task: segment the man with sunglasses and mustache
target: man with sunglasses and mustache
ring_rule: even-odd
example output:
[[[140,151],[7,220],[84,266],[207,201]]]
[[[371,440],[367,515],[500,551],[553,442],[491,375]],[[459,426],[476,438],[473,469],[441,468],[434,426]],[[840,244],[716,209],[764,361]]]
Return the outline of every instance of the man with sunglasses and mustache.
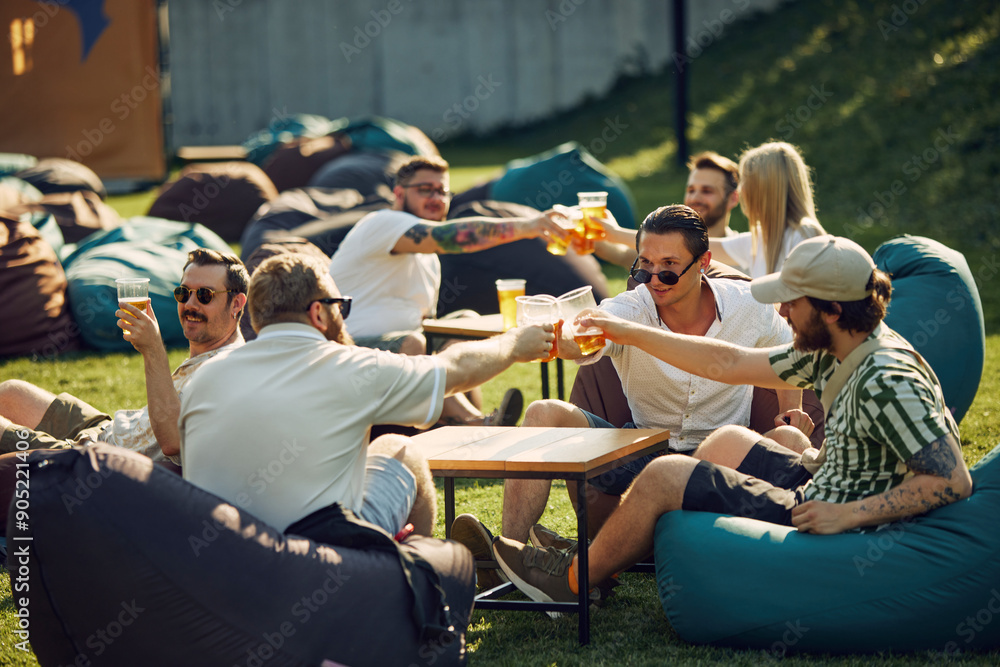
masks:
[[[0,453],[16,452],[18,442],[28,441],[28,449],[61,449],[101,441],[142,453],[157,462],[180,464],[180,442],[177,423],[180,412],[180,395],[193,374],[203,363],[223,350],[244,344],[238,323],[247,299],[248,273],[239,258],[232,254],[208,249],[198,249],[189,253],[180,285],[174,291],[178,316],[189,345],[189,357],[172,373],[155,314],[148,300],[145,312],[125,303],[116,312],[123,335],[143,357],[148,405],[141,409],[116,411],[114,416],[105,414],[76,397],[64,393],[57,396],[27,382],[13,380],[0,383],[0,425],[4,426],[0,444]]]
[[[748,282],[733,280],[709,280],[705,275],[711,259],[706,228],[700,214],[685,205],[661,207],[647,216],[636,235],[637,256],[630,274],[640,285],[602,302],[599,309],[628,321],[663,330],[723,340],[747,347],[768,347],[792,342],[792,332],[773,307],[753,300]],[[749,425],[753,386],[730,385],[685,372],[640,349],[611,343],[584,360],[565,326],[559,349],[560,357],[592,363],[605,354],[610,357],[618,373],[634,421],[624,427],[670,429],[670,452],[690,455],[707,436],[722,425]],[[505,481],[501,534],[524,544],[530,539],[539,547],[562,542],[554,533],[536,524],[544,512],[551,485],[549,480],[509,479]],[[594,531],[601,526],[635,477],[657,456],[648,455],[589,481],[588,510]],[[533,402],[528,408],[521,426],[615,428],[611,423],[568,402],[551,399]],[[801,390],[778,391],[779,414],[768,436],[797,451],[808,449],[812,422],[801,409]],[[470,515],[457,517],[453,535],[488,560],[490,532]],[[569,498],[577,497],[572,486]]]
[[[345,237],[332,258],[330,272],[339,287],[355,298],[354,314],[347,326],[357,345],[410,355],[423,355],[426,350],[426,342],[421,330],[422,320],[436,314],[441,278],[440,254],[475,252],[526,238],[557,236],[563,238],[567,233],[556,221],[561,215],[551,210],[532,218],[496,218],[474,217],[446,222],[450,204],[448,163],[439,157],[416,156],[401,165],[397,172],[394,189],[395,201],[391,209],[374,212],[361,219]],[[460,394],[447,398],[442,415],[443,420],[450,423],[484,424],[484,416],[472,401]],[[512,403],[514,390],[510,390],[493,425],[513,425],[521,415],[520,393]]]

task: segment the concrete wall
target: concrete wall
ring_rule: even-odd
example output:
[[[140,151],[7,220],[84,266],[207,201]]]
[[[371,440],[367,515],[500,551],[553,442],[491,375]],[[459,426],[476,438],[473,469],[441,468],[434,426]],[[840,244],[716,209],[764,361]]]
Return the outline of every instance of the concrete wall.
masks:
[[[351,0],[168,0],[172,147],[240,144],[248,135],[287,113],[314,113],[329,117],[383,115],[416,125],[436,141],[465,132],[483,133],[506,125],[524,124],[576,106],[587,98],[603,96],[623,74],[662,71],[680,61],[672,45],[672,0]],[[688,42],[682,56],[695,59],[733,24],[757,11],[772,11],[782,0],[688,0]]]

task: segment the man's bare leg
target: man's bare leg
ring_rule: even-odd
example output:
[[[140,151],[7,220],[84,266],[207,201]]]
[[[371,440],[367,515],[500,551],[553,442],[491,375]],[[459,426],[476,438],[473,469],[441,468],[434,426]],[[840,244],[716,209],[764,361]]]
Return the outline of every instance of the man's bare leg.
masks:
[[[432,536],[436,518],[436,491],[426,458],[412,445],[410,438],[396,434],[386,434],[369,443],[368,454],[379,454],[392,457],[403,463],[414,475],[416,482],[416,497],[407,520],[414,525],[414,533],[421,535]]]
[[[601,491],[588,483],[586,489],[587,514],[588,522],[587,521],[588,534],[593,538],[621,503],[622,496],[608,494]],[[577,505],[577,482],[567,480],[567,490],[575,511],[579,512]]]
[[[633,484],[623,497],[622,503],[595,537],[589,549],[589,581],[595,584],[638,562],[652,551],[654,530],[657,521],[662,514],[682,508],[685,488],[692,473],[699,461],[685,455],[667,455],[654,460],[638,475]]]
[[[506,479],[504,486],[502,525],[502,535],[524,543],[528,541],[530,527],[538,522],[544,512],[551,486],[551,480],[519,479]],[[589,426],[589,422],[580,409],[568,402],[550,399],[532,402],[525,412],[522,426],[540,426],[585,428]]]
[[[0,383],[0,419],[5,419],[14,424],[24,426],[33,429],[37,427],[49,406],[57,396],[32,384],[19,380],[8,380]]]

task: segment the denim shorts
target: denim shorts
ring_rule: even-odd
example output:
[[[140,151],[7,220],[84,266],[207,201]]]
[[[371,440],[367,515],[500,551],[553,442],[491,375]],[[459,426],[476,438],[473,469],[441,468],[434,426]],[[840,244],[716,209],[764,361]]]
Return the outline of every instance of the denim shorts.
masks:
[[[654,459],[666,453],[665,451],[659,451],[633,460],[621,466],[608,471],[588,481],[589,485],[608,495],[622,495],[628,488],[639,473]],[[609,422],[585,410],[581,410],[592,428],[618,428]],[[638,427],[632,422],[628,422],[621,428],[626,429],[634,429]]]
[[[391,535],[396,535],[405,525],[416,498],[416,480],[412,472],[400,460],[384,455],[369,455],[367,459],[364,495],[361,509],[358,513],[359,517],[382,528]]]

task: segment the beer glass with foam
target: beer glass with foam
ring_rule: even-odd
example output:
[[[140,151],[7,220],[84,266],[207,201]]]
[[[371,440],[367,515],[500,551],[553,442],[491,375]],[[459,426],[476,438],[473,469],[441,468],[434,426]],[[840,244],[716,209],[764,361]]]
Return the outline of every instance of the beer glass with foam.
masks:
[[[559,297],[557,301],[562,318],[570,324],[574,339],[584,356],[592,354],[603,348],[606,342],[602,331],[596,327],[582,328],[574,322],[577,315],[583,310],[596,307],[591,285],[587,285],[571,291]]]
[[[520,296],[516,298],[517,309],[516,320],[518,326],[524,326],[551,323],[554,327],[555,338],[550,353],[546,356],[534,361],[547,362],[553,361],[558,355],[558,343],[561,333],[563,321],[560,316],[560,310],[555,298],[548,295],[537,295],[535,296]]]
[[[146,310],[148,298],[149,278],[121,278],[116,280],[119,309],[124,304],[128,304],[142,311]],[[129,333],[126,329],[124,333]]]
[[[516,297],[525,295],[525,279],[498,279],[496,282],[500,312],[503,320],[503,327],[504,331],[508,330],[516,325]]]

